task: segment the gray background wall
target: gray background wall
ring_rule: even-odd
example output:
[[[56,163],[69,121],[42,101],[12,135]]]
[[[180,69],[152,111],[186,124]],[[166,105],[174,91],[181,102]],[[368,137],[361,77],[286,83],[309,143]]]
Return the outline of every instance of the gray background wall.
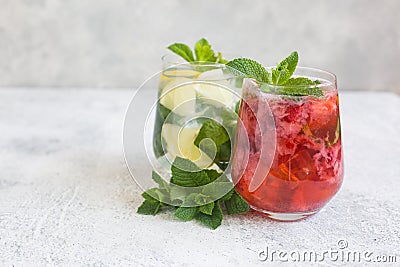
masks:
[[[400,92],[400,0],[279,0],[227,1],[205,0],[198,1],[188,0],[112,0],[0,0],[0,86],[67,87],[134,87],[160,69],[160,56],[166,52],[165,46],[176,41],[192,44],[201,37],[207,37],[217,50],[230,51],[245,56],[255,58],[268,65],[274,64],[293,50],[299,50],[302,65],[330,70],[338,75],[340,88],[354,90],[390,90]]]

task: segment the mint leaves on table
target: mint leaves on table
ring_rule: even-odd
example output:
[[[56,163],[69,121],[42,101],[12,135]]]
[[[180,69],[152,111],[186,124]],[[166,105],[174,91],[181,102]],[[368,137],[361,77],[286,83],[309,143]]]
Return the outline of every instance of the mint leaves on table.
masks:
[[[244,212],[248,210],[248,205],[245,204],[247,204],[242,197],[235,191],[229,199],[225,201],[225,204],[227,211],[228,214],[234,214],[239,212],[240,213]]]
[[[194,59],[193,52],[189,46],[185,44],[181,43],[174,43],[167,47],[171,51],[180,56],[188,62],[190,63],[201,62],[212,62],[225,64],[228,61],[222,58],[222,54],[219,52],[216,53],[212,48],[208,41],[204,38],[199,39],[194,46],[194,53],[196,57]]]
[[[140,214],[150,215],[154,215],[158,213],[159,209],[161,206],[161,202],[154,199],[145,199],[145,200],[142,204],[138,209],[137,212]]]
[[[199,169],[194,163],[187,159],[177,157],[174,161],[171,167],[171,183],[168,183],[154,171],[151,178],[159,185],[146,191],[142,194],[144,201],[139,207],[137,211],[139,214],[154,215],[164,208],[175,208],[174,216],[183,221],[189,221],[195,219],[212,229],[215,229],[222,224],[223,216],[223,207],[229,215],[243,213],[249,211],[249,205],[238,193],[235,189],[232,182],[223,174],[215,170],[207,169]],[[191,189],[190,194],[184,189]],[[204,187],[197,187],[202,184]],[[219,197],[216,201],[217,196]]]
[[[321,89],[316,86],[321,83],[318,81],[313,81],[305,77],[291,78],[297,66],[299,58],[297,52],[292,52],[290,55],[279,63],[276,68],[272,68],[271,74],[259,63],[251,59],[245,58],[237,58],[225,64],[233,69],[230,70],[235,73],[234,74],[248,78],[252,78],[260,83],[260,88],[264,91],[271,93],[289,96],[307,96],[322,97],[323,93]]]
[[[210,178],[207,175],[205,171],[198,168],[196,164],[184,158],[176,157],[176,158],[171,168],[172,173],[171,182],[176,185],[186,187],[195,187],[204,185],[210,182]]]

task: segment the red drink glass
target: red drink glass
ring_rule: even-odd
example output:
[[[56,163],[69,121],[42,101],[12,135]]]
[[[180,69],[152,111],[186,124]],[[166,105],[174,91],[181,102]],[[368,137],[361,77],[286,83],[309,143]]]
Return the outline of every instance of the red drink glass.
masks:
[[[246,79],[243,85],[243,97],[240,109],[232,162],[232,178],[238,191],[249,203],[253,209],[267,214],[270,218],[283,221],[292,221],[305,218],[318,212],[337,192],[342,184],[343,176],[343,162],[337,85],[335,75],[316,69],[298,67],[294,75],[320,81],[316,88],[321,89],[323,93],[322,97],[310,96],[289,96],[283,93],[294,88],[260,83],[250,79]]]

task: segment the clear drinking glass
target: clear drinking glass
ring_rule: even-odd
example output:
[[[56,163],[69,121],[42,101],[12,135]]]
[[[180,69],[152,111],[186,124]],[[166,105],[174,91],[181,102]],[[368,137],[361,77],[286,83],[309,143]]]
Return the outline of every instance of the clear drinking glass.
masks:
[[[273,219],[285,221],[299,220],[316,213],[336,194],[342,184],[343,176],[343,160],[340,124],[338,94],[335,74],[315,69],[298,67],[294,75],[320,81],[316,87],[322,90],[324,96],[289,96],[283,93],[294,89],[289,87],[260,83],[250,79],[245,79],[242,91],[242,100],[239,111],[240,122],[237,127],[232,163],[232,178],[238,191],[249,203],[253,209],[264,213]],[[297,90],[306,89],[310,86],[302,87],[295,86]]]
[[[201,168],[208,168],[214,164],[223,171],[229,164],[231,155],[222,152],[229,150],[220,148],[232,145],[231,140],[223,144],[218,144],[211,149],[203,149],[196,141],[197,136],[203,124],[208,120],[212,120],[223,126],[229,135],[234,138],[237,116],[234,109],[239,104],[242,80],[234,76],[224,64],[203,62],[199,63],[176,63],[174,56],[163,56],[163,70],[160,76],[157,108],[153,136],[153,150],[156,157],[160,159],[166,159],[170,163],[178,156],[190,159]]]

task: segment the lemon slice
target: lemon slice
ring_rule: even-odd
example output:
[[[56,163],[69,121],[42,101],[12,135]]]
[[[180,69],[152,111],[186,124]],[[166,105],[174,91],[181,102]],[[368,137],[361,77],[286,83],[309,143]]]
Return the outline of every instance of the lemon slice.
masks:
[[[193,70],[181,70],[167,69],[161,73],[159,85],[159,88],[163,88],[172,82],[177,82],[191,80],[196,79],[200,72]]]
[[[204,153],[197,147],[194,145],[194,141],[200,129],[200,126],[196,127],[182,127],[177,125],[169,124],[164,124],[162,130],[162,135],[164,139],[167,146],[166,150],[173,161],[176,156],[186,158],[194,162],[201,169],[209,167],[213,164],[213,160]]]
[[[214,69],[212,70],[203,72],[198,75],[198,80],[211,81],[222,81],[227,79],[227,76],[223,73],[222,69]]]
[[[165,86],[161,92],[159,101],[162,105],[171,110],[175,113],[179,115],[185,116],[195,112],[196,100],[196,92],[193,84],[186,84],[182,85],[183,83],[192,81],[191,79],[182,78],[176,79],[172,81]]]
[[[226,107],[228,107],[232,106],[235,102],[235,98],[237,98],[234,93],[223,87],[218,85],[219,84],[197,84],[196,83],[195,88],[198,98],[202,99],[209,102],[214,105]]]
[[[200,73],[200,72],[194,70],[186,69],[188,70],[182,69],[183,70],[176,69],[170,70],[166,69],[162,74],[163,77],[173,79],[181,77],[184,78],[193,78],[197,77]]]

